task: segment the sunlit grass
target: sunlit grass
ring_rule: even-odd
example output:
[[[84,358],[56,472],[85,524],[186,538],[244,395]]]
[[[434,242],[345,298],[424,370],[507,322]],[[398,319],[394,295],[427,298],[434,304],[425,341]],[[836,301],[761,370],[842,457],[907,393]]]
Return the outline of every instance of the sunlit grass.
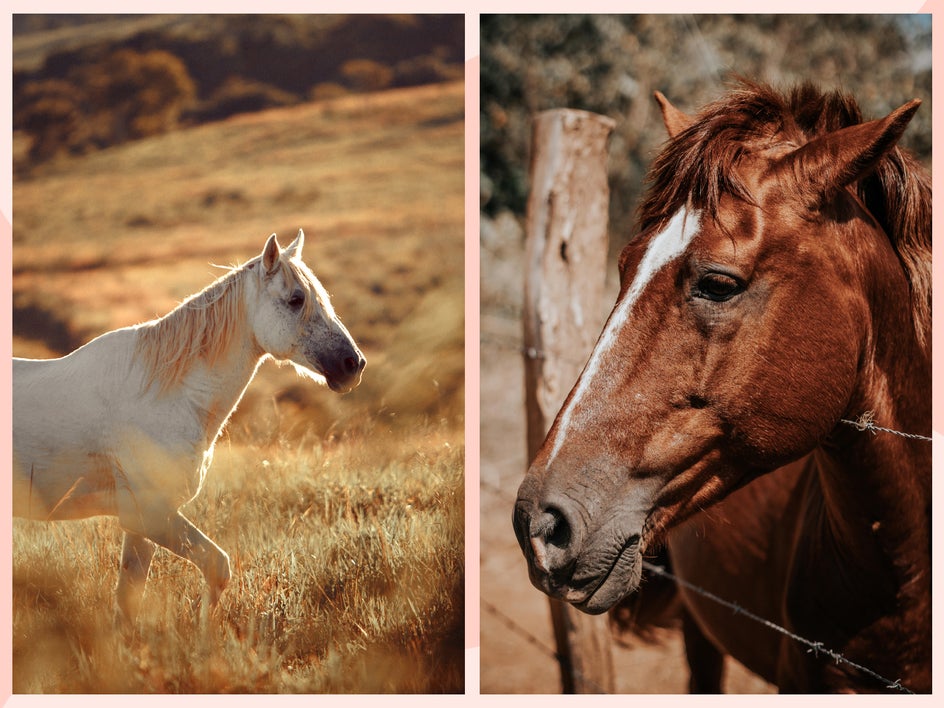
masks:
[[[221,445],[202,494],[184,511],[231,555],[234,578],[213,614],[201,602],[205,584],[195,567],[163,550],[155,556],[136,630],[131,638],[116,631],[112,613],[121,535],[114,519],[44,524],[18,521],[14,525],[14,692],[428,692],[463,690],[463,448],[458,435],[432,427],[411,436],[397,435],[373,447],[358,437],[326,444],[311,442],[268,448],[263,456],[257,448]]]

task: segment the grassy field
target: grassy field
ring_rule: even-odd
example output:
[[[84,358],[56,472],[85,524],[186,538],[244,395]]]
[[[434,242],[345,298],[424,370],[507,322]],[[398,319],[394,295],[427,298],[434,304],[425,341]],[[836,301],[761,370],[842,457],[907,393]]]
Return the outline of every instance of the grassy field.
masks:
[[[334,306],[369,360],[361,387],[342,398],[270,363],[263,366],[221,439],[204,490],[184,512],[231,555],[234,576],[214,616],[200,608],[204,582],[195,567],[163,550],[155,556],[137,629],[129,638],[114,632],[113,609],[120,543],[117,521],[108,517],[67,523],[13,522],[13,687],[15,692],[445,692],[463,690],[464,554],[463,87],[448,84],[351,97],[244,116],[30,169],[17,160],[23,140],[15,135],[13,253],[14,355],[57,356],[109,329],[157,317],[220,274],[210,265],[239,263],[256,255],[273,230],[286,245],[300,226],[307,234],[305,259],[331,293]]]

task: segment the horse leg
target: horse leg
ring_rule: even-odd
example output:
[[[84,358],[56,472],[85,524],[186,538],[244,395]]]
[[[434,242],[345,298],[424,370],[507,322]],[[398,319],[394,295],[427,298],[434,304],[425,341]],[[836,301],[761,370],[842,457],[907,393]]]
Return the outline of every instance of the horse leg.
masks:
[[[228,583],[231,575],[229,558],[227,554],[179,512],[173,512],[167,516],[159,518],[152,516],[143,524],[140,533],[159,545],[194,564],[202,573],[208,585],[210,605],[215,606]]]
[[[121,562],[116,590],[117,600],[120,622],[125,625],[133,624],[138,614],[150,565],[155,549],[154,545],[146,538],[140,535],[126,531],[123,538]]]
[[[689,611],[683,610],[682,627],[687,661],[690,669],[689,692],[693,694],[717,694],[722,692],[721,686],[723,674],[724,656],[704,634]]]
[[[229,582],[229,555],[212,541],[186,517],[177,510],[166,515],[151,513],[144,515],[137,513],[126,514],[122,519],[122,525],[127,535],[144,537],[182,558],[189,561],[199,568],[209,588],[209,597],[211,606],[215,606]]]

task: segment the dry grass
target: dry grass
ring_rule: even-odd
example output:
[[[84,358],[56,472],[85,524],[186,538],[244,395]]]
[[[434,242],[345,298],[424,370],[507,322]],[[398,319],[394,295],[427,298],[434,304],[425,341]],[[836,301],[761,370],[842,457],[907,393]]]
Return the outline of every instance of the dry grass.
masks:
[[[208,615],[201,602],[204,584],[198,570],[164,550],[155,557],[136,634],[129,640],[115,630],[111,612],[121,536],[114,519],[49,524],[16,521],[14,537],[14,692],[453,692],[462,689],[463,493],[462,448],[452,446],[450,431],[431,428],[371,448],[343,441],[326,444],[311,442],[264,449],[222,445],[203,493],[185,512],[230,552],[235,576],[215,615]]]
[[[331,292],[334,305],[369,360],[362,386],[344,398],[297,378],[290,369],[264,365],[220,442],[205,487],[185,513],[232,556],[233,578],[214,615],[200,608],[204,582],[195,567],[163,550],[155,556],[136,633],[128,638],[114,631],[113,612],[121,536],[114,518],[62,523],[14,522],[13,666],[14,692],[447,692],[463,690],[463,507],[463,86],[455,84],[342,99],[238,118],[16,173],[14,188],[14,353],[21,356],[55,356],[107,330],[160,315],[219,275],[208,263],[234,264],[255,255],[273,230],[287,243],[300,225],[307,233],[305,259]]]

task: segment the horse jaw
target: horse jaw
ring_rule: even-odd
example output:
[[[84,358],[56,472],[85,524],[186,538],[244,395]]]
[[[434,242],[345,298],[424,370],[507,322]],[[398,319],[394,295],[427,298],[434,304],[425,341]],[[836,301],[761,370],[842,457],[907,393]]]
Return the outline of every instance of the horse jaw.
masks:
[[[303,378],[314,382],[320,385],[328,385],[328,381],[324,375],[312,369],[307,365],[301,364],[292,360],[283,360],[275,359],[280,366],[287,365],[292,367],[295,371],[297,375]]]

